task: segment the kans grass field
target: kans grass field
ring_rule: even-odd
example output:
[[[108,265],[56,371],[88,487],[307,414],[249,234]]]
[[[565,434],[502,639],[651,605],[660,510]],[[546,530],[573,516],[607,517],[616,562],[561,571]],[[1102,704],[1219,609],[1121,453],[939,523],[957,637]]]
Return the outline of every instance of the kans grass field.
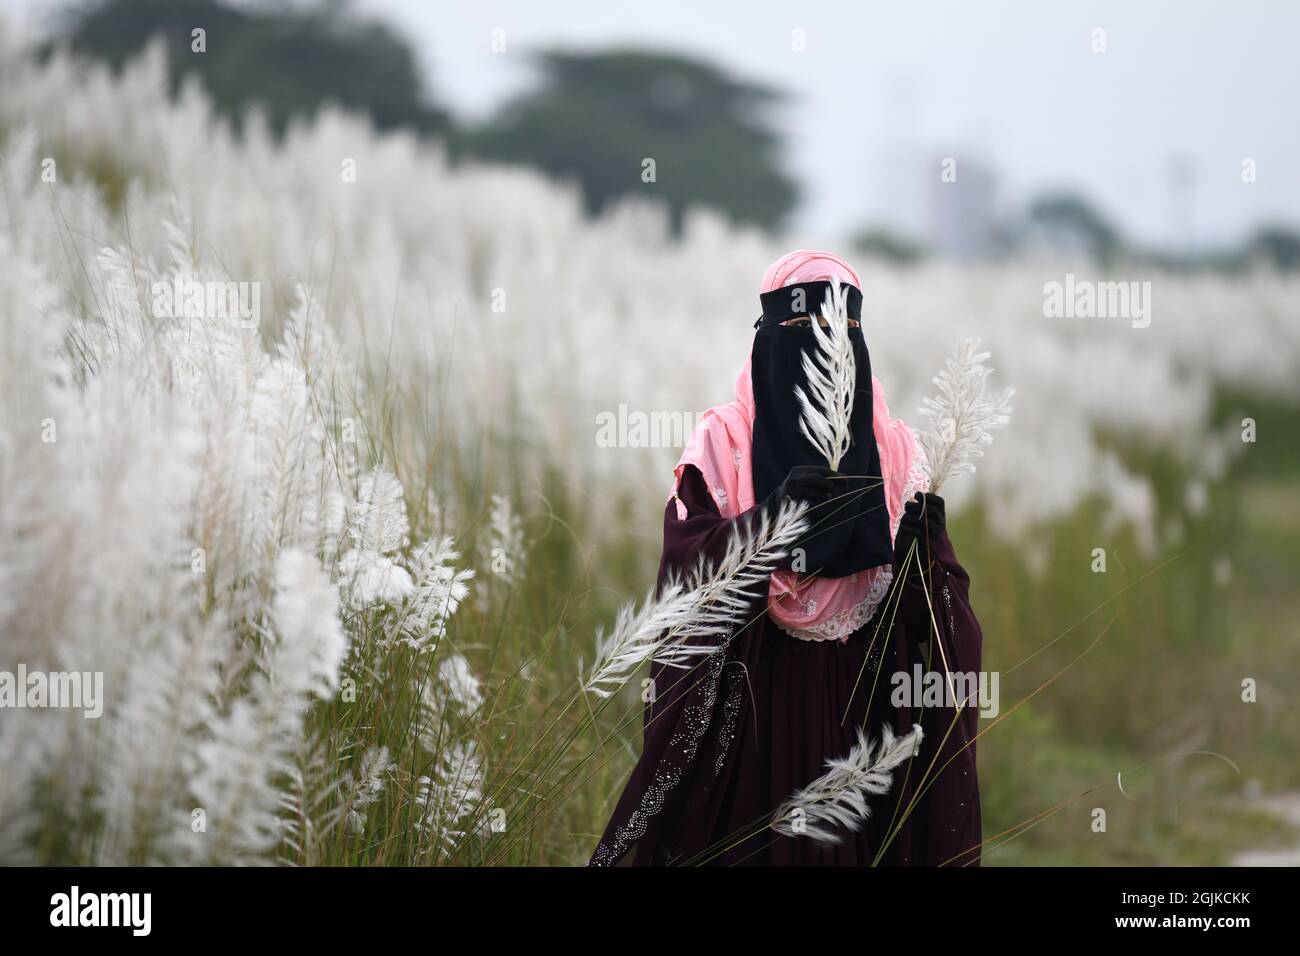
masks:
[[[0,719],[0,860],[7,863],[582,864],[593,847],[640,747],[638,681],[607,700],[578,691],[601,630],[652,585],[676,448],[596,439],[601,414],[690,416],[725,400],[747,351],[762,268],[794,243],[737,228],[701,209],[675,237],[653,194],[590,220],[574,188],[525,170],[449,164],[439,147],[329,111],[276,140],[254,114],[236,137],[193,86],[171,100],[157,49],[118,76],[58,57],[39,66],[5,48],[0,74],[0,669],[103,671],[106,709],[98,721],[62,710],[7,710]],[[993,355],[995,384],[1016,386],[1015,416],[971,475],[949,486],[950,528],[985,634],[985,668],[1001,672],[999,718],[981,721],[980,758],[987,864],[1224,864],[1255,850],[1293,854],[1300,838],[1281,818],[1300,792],[1295,688],[1300,680],[1300,280],[1260,270],[1225,278],[1055,259],[995,265],[888,266],[845,251],[863,272],[867,343],[895,414],[910,419],[958,337],[979,335]],[[1151,282],[1151,321],[1048,318],[1043,285],[1078,278]],[[225,315],[170,291],[230,283],[250,292],[248,315]],[[1107,810],[1106,832],[1092,831],[1095,807]]]

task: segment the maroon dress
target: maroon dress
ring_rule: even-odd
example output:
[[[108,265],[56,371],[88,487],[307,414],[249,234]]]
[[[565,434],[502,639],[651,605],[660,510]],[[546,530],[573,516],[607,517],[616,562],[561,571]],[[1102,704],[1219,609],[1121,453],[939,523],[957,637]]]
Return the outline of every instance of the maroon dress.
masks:
[[[974,744],[979,711],[969,704],[955,720],[951,707],[893,707],[891,676],[920,662],[925,670],[943,670],[940,656],[927,657],[933,634],[921,573],[914,567],[902,586],[894,628],[878,627],[875,618],[844,641],[803,641],[787,633],[762,612],[765,596],[754,601],[753,623],[734,636],[725,650],[688,670],[652,665],[657,698],[646,706],[643,752],[590,861],[592,865],[979,865],[981,830]],[[781,802],[825,772],[827,760],[849,754],[865,717],[870,738],[876,742],[886,721],[902,736],[919,722],[925,735],[919,754],[895,769],[889,794],[871,798],[872,815],[856,833],[842,830],[839,844],[779,834],[765,825]],[[680,520],[675,502],[668,503],[659,580],[692,567],[702,553],[715,561],[725,550],[736,520],[720,517],[699,471],[688,465],[677,490],[688,516]],[[968,599],[968,580],[946,536],[931,543],[933,561],[927,582],[949,668],[957,671],[979,671],[982,636]],[[876,614],[886,616],[887,598]]]

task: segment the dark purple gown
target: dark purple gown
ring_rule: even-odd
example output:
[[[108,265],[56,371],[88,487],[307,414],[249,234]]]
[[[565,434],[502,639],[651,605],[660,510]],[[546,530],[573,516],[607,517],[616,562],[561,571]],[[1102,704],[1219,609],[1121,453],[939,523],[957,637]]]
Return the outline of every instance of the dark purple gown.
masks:
[[[921,574],[914,566],[903,588],[892,634],[885,625],[872,646],[877,627],[875,618],[844,641],[801,641],[782,630],[762,612],[764,598],[755,599],[754,622],[731,640],[727,650],[688,670],[652,666],[657,699],[646,707],[643,751],[591,861],[592,865],[686,865],[953,866],[979,865],[981,830],[974,744],[978,710],[968,705],[955,722],[952,708],[894,708],[889,675],[920,662],[925,669],[943,670],[937,651],[926,657],[925,634],[933,636]],[[789,796],[824,773],[826,760],[849,754],[869,705],[869,736],[875,742],[885,721],[901,735],[920,722],[925,736],[918,756],[896,768],[889,794],[871,798],[872,815],[857,832],[842,831],[839,844],[782,835],[762,826]],[[930,543],[934,561],[927,582],[949,668],[958,671],[979,671],[983,637],[969,603],[967,578],[946,537]],[[688,465],[677,490],[688,516],[679,520],[675,501],[667,506],[660,585],[672,571],[691,568],[701,552],[714,560],[724,552],[735,521],[720,517],[699,471]]]

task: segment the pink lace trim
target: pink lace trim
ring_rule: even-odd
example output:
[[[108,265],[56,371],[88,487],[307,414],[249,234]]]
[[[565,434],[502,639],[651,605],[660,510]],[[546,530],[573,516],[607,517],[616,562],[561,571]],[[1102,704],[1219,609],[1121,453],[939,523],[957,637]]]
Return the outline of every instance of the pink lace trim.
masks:
[[[804,641],[824,641],[844,639],[870,621],[876,609],[887,593],[893,578],[893,569],[885,566],[873,581],[864,600],[856,606],[846,609],[809,628],[790,627],[778,619],[773,618],[781,629],[791,636]]]

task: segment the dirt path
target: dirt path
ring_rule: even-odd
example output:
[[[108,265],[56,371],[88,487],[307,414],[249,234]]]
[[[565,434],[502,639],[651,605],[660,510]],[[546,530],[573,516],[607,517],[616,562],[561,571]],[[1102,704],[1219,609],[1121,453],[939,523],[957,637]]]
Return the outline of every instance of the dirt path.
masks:
[[[1280,866],[1293,867],[1300,866],[1300,843],[1289,846],[1245,851],[1237,854],[1230,861],[1231,866]],[[1300,793],[1292,793],[1263,798],[1254,803],[1258,808],[1275,815],[1300,831]],[[1295,841],[1300,838],[1293,835],[1289,841]]]

